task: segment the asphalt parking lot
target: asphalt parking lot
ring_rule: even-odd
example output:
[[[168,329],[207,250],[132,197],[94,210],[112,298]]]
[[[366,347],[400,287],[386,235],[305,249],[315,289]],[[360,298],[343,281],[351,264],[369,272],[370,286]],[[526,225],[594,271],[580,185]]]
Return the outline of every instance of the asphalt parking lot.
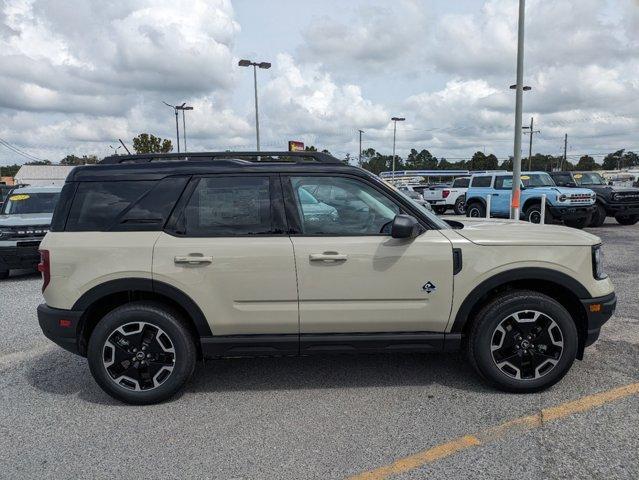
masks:
[[[639,478],[639,225],[624,228],[609,219],[604,227],[592,231],[606,242],[606,269],[615,284],[619,302],[616,314],[604,328],[600,339],[560,384],[545,392],[531,395],[504,394],[484,387],[461,355],[412,355],[215,360],[199,366],[187,392],[169,403],[148,407],[124,406],[103,393],[91,378],[85,360],[59,349],[41,335],[34,310],[40,301],[40,277],[25,272],[0,283],[0,478],[246,478],[293,479],[387,478],[516,478],[520,479]]]

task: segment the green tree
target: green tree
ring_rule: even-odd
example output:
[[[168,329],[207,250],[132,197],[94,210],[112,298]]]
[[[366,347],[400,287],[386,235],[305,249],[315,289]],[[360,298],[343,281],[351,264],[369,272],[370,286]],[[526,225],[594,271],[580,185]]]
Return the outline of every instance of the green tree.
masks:
[[[575,168],[578,170],[587,171],[591,171],[599,168],[594,159],[594,158],[588,155],[583,155],[579,160]]]
[[[427,149],[423,149],[419,152],[413,148],[410,152],[406,160],[404,168],[408,170],[428,170],[437,169],[438,165],[438,160]]]
[[[145,133],[143,133],[133,138],[133,148],[137,154],[154,153],[167,153],[173,150],[172,142],[168,139],[164,139]]]
[[[0,165],[0,176],[13,177],[17,173],[21,166],[22,165],[14,164],[12,165]]]
[[[98,163],[98,157],[95,155],[84,155],[81,157],[74,155],[66,155],[60,162],[61,165],[65,165],[74,166],[79,165],[94,164]]]
[[[604,170],[614,170],[622,166],[623,161],[624,157],[624,149],[622,149],[609,154],[604,158],[602,166]]]
[[[471,160],[469,170],[494,170],[499,168],[498,159],[494,154],[489,154],[487,157],[482,151],[476,151]]]

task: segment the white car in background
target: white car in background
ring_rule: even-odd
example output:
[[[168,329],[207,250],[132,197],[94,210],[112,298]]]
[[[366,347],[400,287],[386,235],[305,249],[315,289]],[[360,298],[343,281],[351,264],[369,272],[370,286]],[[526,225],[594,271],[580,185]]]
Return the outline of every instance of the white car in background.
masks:
[[[454,179],[450,188],[444,189],[445,199],[445,203],[448,208],[453,208],[456,215],[465,215],[466,211],[465,206],[465,200],[470,181],[470,177],[459,177]],[[445,194],[446,190],[449,193]]]

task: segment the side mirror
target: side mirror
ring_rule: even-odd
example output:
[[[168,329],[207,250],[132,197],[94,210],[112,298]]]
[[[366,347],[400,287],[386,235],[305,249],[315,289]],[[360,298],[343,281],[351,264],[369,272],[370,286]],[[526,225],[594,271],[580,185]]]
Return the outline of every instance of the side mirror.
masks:
[[[570,188],[574,188],[578,186],[577,183],[573,182],[567,182],[565,185],[565,186]]]
[[[419,222],[412,216],[408,215],[395,215],[391,228],[391,234],[392,238],[401,238],[405,239],[417,237],[420,233],[421,229]]]

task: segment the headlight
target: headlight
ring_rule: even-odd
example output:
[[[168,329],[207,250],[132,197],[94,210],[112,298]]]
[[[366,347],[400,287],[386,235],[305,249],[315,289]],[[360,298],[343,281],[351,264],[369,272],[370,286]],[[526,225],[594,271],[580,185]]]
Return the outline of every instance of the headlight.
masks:
[[[593,275],[595,279],[599,280],[607,278],[607,276],[603,270],[604,264],[603,266],[604,261],[603,248],[601,244],[592,247],[592,257]]]
[[[567,200],[567,196],[564,194],[562,194],[558,196],[558,201],[561,202],[565,202]]]

